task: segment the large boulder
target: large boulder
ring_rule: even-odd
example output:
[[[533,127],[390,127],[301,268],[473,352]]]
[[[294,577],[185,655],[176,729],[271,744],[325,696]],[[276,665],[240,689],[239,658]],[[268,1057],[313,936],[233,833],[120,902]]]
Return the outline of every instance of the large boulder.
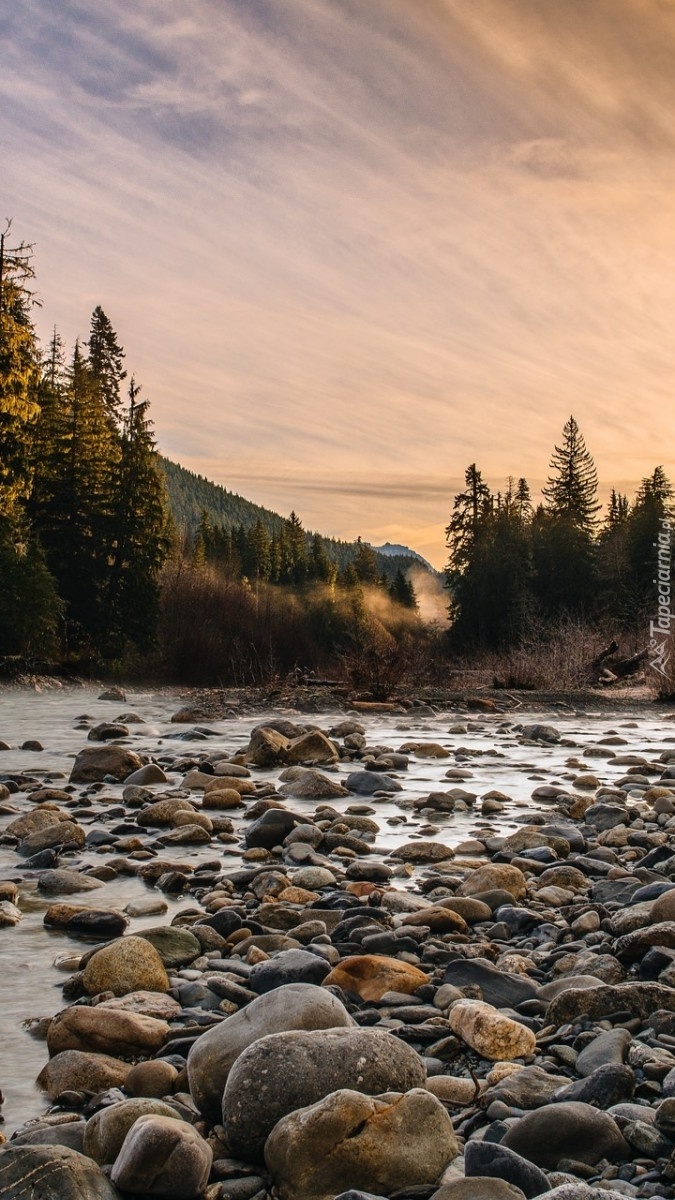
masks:
[[[256,1162],[262,1160],[265,1141],[278,1121],[289,1113],[315,1103],[332,1092],[346,1088],[356,1090],[371,1096],[390,1091],[402,1092],[425,1086],[426,1071],[417,1053],[390,1033],[373,1029],[339,1029],[280,1032],[260,1039],[241,1054],[230,1071],[223,1095],[222,1115],[229,1145],[234,1155]]]
[[[195,1200],[203,1191],[208,1181],[213,1157],[211,1148],[193,1127],[178,1119],[157,1115],[144,1115],[137,1119],[126,1136],[111,1173],[111,1179],[122,1191],[160,1197],[164,1200]]]
[[[123,1058],[153,1055],[165,1043],[170,1027],[167,1022],[137,1013],[101,1007],[72,1006],[56,1014],[49,1026],[47,1040],[49,1052],[52,1056],[67,1050],[91,1051]]]
[[[264,994],[200,1036],[189,1051],[187,1069],[190,1093],[200,1112],[215,1122],[221,1119],[222,1097],[229,1073],[238,1056],[257,1040],[273,1033],[291,1030],[311,1030],[353,1026],[354,1022],[342,1003],[333,995],[320,987],[303,983],[291,983]]]
[[[81,1200],[85,1197],[89,1200],[119,1200],[119,1193],[102,1172],[99,1166],[88,1157],[68,1147],[60,1145],[26,1145],[14,1146],[9,1144],[0,1148],[0,1196],[5,1200]]]
[[[95,995],[103,991],[112,991],[116,997],[139,990],[166,992],[169,988],[169,979],[159,953],[146,939],[131,935],[116,940],[97,951],[89,960],[84,968],[82,980],[86,992],[90,995]]]
[[[440,1101],[424,1090],[414,1089],[405,1094],[374,1098],[350,1089],[341,1089],[312,1105],[290,1113],[277,1124],[268,1139],[265,1149],[265,1160],[281,1200],[330,1200],[346,1188],[362,1189],[371,1194],[388,1196],[394,1191],[434,1183],[459,1151],[451,1120]]]
[[[123,782],[134,772],[140,769],[143,765],[142,761],[136,753],[124,747],[113,745],[84,747],[77,755],[70,776],[70,783],[86,783],[99,782],[110,776],[119,782]]]

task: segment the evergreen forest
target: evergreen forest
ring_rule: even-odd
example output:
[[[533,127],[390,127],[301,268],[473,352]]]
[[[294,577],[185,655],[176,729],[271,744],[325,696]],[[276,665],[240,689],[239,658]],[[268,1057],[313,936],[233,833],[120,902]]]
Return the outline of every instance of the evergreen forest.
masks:
[[[365,541],[342,542],[305,529],[295,511],[285,518],[197,475],[158,454],[147,398],[128,365],[114,327],[101,306],[94,308],[86,337],[66,348],[56,329],[45,346],[36,334],[33,247],[12,237],[11,222],[0,235],[0,662],[6,670],[59,669],[79,673],[116,672],[186,683],[253,685],[288,676],[319,681],[343,680],[371,695],[387,695],[401,679],[448,681],[453,671],[493,670],[511,687],[556,682],[541,666],[552,663],[562,685],[582,681],[584,663],[607,640],[646,661],[649,623],[657,608],[657,538],[673,515],[673,489],[661,465],[643,479],[632,499],[614,489],[603,513],[595,464],[574,417],[569,417],[550,459],[548,479],[537,502],[525,478],[510,478],[494,492],[475,463],[468,467],[446,529],[448,560],[444,579],[447,620],[430,624],[419,608],[417,589],[440,586],[414,555],[381,554]],[[563,671],[575,659],[576,679]]]

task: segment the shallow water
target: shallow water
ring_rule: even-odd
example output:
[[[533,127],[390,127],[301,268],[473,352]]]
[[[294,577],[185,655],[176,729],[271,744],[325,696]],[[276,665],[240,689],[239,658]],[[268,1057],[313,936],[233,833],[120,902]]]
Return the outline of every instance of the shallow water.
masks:
[[[417,720],[412,714],[362,717],[369,744],[397,749],[409,740],[441,742],[450,752],[448,759],[411,759],[408,771],[397,775],[405,790],[385,801],[355,796],[329,802],[339,810],[358,803],[372,804],[380,829],[373,852],[381,857],[413,837],[425,837],[456,847],[470,835],[512,831],[538,803],[530,798],[539,783],[556,783],[568,788],[581,771],[596,774],[604,784],[624,776],[626,768],[605,757],[584,757],[583,751],[616,734],[627,744],[600,747],[602,752],[642,754],[653,763],[662,751],[675,748],[675,725],[663,715],[626,713],[519,712],[467,718],[455,711]],[[65,785],[76,753],[86,744],[89,726],[134,711],[145,723],[130,725],[129,745],[139,753],[156,757],[197,758],[221,749],[231,756],[247,744],[252,726],[263,723],[266,713],[202,723],[216,735],[203,742],[176,739],[191,726],[172,725],[169,718],[179,705],[175,697],[136,692],[120,703],[97,700],[97,693],[81,688],[36,694],[26,691],[0,692],[0,738],[13,748],[0,753],[0,779],[17,771]],[[21,1025],[26,1018],[53,1014],[63,1007],[61,988],[65,974],[54,965],[58,957],[83,951],[82,942],[43,927],[42,917],[52,901],[36,891],[36,873],[27,871],[11,846],[0,844],[0,878],[20,882],[23,919],[17,927],[0,930],[0,1086],[5,1095],[5,1133],[46,1108],[33,1082],[47,1059],[45,1044],[32,1038]],[[405,806],[412,799],[459,786],[480,796],[495,788],[511,798],[503,813],[483,820],[479,806],[465,813],[421,815]],[[136,877],[122,876],[94,893],[77,895],[71,899],[92,906],[123,908],[131,901],[158,894]],[[239,847],[214,843],[161,849],[162,858],[193,863],[221,858],[224,870],[239,864]],[[564,742],[549,746],[523,744],[513,730],[515,723],[554,723]],[[77,818],[86,829],[105,823],[105,810],[122,792],[122,786],[106,785],[85,817],[80,811]],[[128,931],[170,922],[175,913],[194,904],[192,898],[161,895],[168,905],[167,915],[132,919]],[[315,724],[327,730],[342,718],[335,713],[309,715],[279,709],[266,715],[284,715],[300,724]],[[74,857],[63,856],[62,865],[105,862],[110,855],[88,850]],[[253,770],[254,779],[276,782],[280,770]],[[316,801],[289,800],[294,811],[314,812]],[[168,769],[170,785],[155,785],[156,792],[180,785],[183,775]],[[19,811],[30,810],[26,796],[11,795],[9,803]],[[466,768],[466,780],[446,780],[447,769]],[[234,820],[236,833],[247,823],[241,809],[227,814]],[[39,739],[43,752],[18,749],[27,739]],[[342,779],[360,764],[340,763],[337,774]],[[17,813],[0,815],[0,833]],[[466,727],[464,732],[448,733],[458,723]],[[418,832],[431,823],[436,832]],[[393,884],[406,887],[407,879],[396,879]]]

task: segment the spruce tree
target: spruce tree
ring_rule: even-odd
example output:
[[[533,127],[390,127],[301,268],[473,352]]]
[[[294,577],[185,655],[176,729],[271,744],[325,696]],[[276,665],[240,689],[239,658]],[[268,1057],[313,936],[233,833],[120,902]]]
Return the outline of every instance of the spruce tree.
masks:
[[[563,518],[590,535],[595,528],[597,515],[601,507],[597,499],[598,477],[593,459],[586,446],[575,419],[572,415],[563,428],[563,445],[555,447],[550,466],[552,473],[542,491],[548,512],[555,518]]]
[[[99,304],[94,310],[91,319],[89,339],[87,345],[88,355],[87,359],[92,378],[97,389],[104,408],[109,418],[117,424],[121,419],[121,385],[128,373],[123,368],[124,351],[119,344],[116,334],[108,317]]]

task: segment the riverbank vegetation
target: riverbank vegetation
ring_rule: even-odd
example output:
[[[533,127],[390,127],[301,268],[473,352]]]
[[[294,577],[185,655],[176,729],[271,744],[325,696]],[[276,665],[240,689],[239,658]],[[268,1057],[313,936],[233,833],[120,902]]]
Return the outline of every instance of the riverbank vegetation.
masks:
[[[438,681],[455,673],[507,688],[564,687],[604,681],[648,667],[650,622],[658,610],[657,581],[670,575],[673,489],[662,467],[656,466],[631,499],[614,488],[602,515],[595,464],[573,416],[565,425],[540,502],[533,500],[526,478],[510,479],[495,492],[473,463],[449,516],[444,595],[437,575],[411,556],[380,554],[364,541],[340,542],[306,530],[294,511],[286,519],[184,470],[157,454],[148,401],[128,366],[112,322],[99,305],[92,312],[87,338],[66,349],[56,329],[44,347],[35,333],[32,246],[13,241],[8,227],[0,237],[0,658],[7,663],[49,663],[70,671],[134,673],[176,683],[255,685],[294,675],[320,683],[336,679],[365,694],[382,697],[404,682]],[[658,685],[663,695],[675,691],[668,661]],[[432,610],[421,601],[432,594]]]

